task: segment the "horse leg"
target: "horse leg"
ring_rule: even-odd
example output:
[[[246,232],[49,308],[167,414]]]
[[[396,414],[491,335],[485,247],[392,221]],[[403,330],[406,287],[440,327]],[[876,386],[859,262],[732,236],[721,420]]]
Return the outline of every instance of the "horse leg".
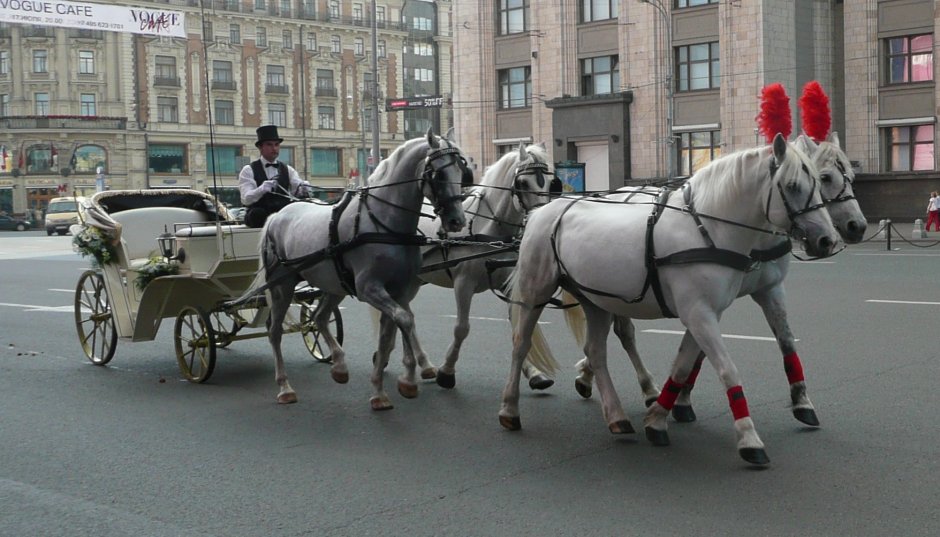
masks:
[[[788,378],[793,416],[802,423],[815,427],[820,425],[815,409],[806,392],[806,388],[801,361],[796,351],[794,338],[788,323],[785,305],[785,294],[782,282],[768,289],[752,294],[752,298],[761,307],[768,322],[776,338],[783,355],[784,369]]]
[[[401,307],[412,317],[411,329],[410,334],[404,329],[400,329],[402,333],[403,349],[403,364],[405,367],[405,372],[399,376],[398,383],[398,391],[403,397],[410,398],[414,398],[418,396],[418,386],[416,380],[416,364],[420,361],[427,363],[427,358],[420,346],[417,340],[413,320],[413,313],[407,303]]]
[[[592,396],[592,385],[594,377],[593,369],[592,371],[587,357],[584,357],[576,363],[576,370],[578,371],[578,375],[575,380],[575,386],[576,390],[583,398],[587,399]]]
[[[656,386],[652,375],[645,366],[639,354],[636,346],[635,327],[630,318],[618,316],[615,316],[613,320],[613,328],[615,334],[621,342],[622,347],[626,352],[636,373],[638,382],[643,392],[645,400],[645,406],[648,407],[658,399],[660,392]]]
[[[550,387],[554,384],[554,380],[535,366],[527,358],[523,363],[523,375],[527,378],[530,389],[537,390],[544,390]],[[537,324],[534,331],[541,331]]]
[[[295,284],[291,281],[274,286],[267,291],[268,306],[270,310],[267,322],[268,336],[275,358],[275,371],[276,381],[279,387],[277,399],[278,404],[289,404],[297,402],[297,397],[295,392],[288,382],[281,349],[281,342],[284,330],[283,323],[292,300]],[[270,279],[276,278],[276,272],[268,277]]]
[[[331,367],[331,377],[336,383],[344,384],[348,382],[349,378],[348,369],[345,360],[345,352],[334,335],[330,330],[330,316],[335,309],[342,301],[343,297],[339,295],[328,294],[324,293],[319,302],[317,309],[313,312],[313,317],[326,343],[330,347]]]
[[[704,353],[699,351],[691,371],[687,377],[681,389],[678,397],[672,410],[672,416],[678,422],[687,423],[696,421],[697,417],[692,406],[691,399],[691,392],[694,387],[695,383],[705,357]]]
[[[439,386],[450,389],[456,386],[455,369],[462,343],[469,334],[469,314],[474,290],[472,286],[465,283],[465,279],[459,277],[454,280],[454,288],[457,312],[457,317],[453,332],[453,340],[447,351],[444,363],[437,371],[436,381]]]
[[[379,340],[377,350],[373,358],[373,372],[370,378],[374,392],[370,400],[372,410],[388,410],[394,408],[384,389],[383,377],[390,355],[394,348],[396,327],[392,318],[383,313],[380,318]]]
[[[513,333],[513,350],[509,377],[502,393],[502,400],[499,415],[499,422],[505,428],[511,430],[519,430],[521,426],[518,402],[519,398],[519,384],[523,362],[531,347],[532,333],[544,308],[533,308],[512,306],[518,309],[515,319],[516,321]]]
[[[661,446],[669,445],[667,418],[669,413],[673,410],[685,381],[690,375],[696,356],[700,351],[696,342],[689,331],[686,330],[674,360],[670,376],[667,380],[656,402],[649,406],[644,421],[647,439],[655,445]]]
[[[635,433],[634,428],[625,414],[620,400],[610,376],[607,364],[607,340],[611,325],[612,315],[591,303],[582,300],[582,306],[586,319],[586,336],[584,351],[596,379],[601,398],[603,413],[611,433],[618,434]]]

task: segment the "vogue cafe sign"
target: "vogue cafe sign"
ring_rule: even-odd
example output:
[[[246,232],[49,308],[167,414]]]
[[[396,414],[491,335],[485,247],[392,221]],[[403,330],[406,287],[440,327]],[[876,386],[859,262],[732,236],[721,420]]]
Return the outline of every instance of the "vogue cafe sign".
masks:
[[[157,9],[80,2],[37,0],[0,0],[0,22],[46,26],[54,26],[90,30],[99,30],[180,37],[185,37],[184,13],[180,12]]]

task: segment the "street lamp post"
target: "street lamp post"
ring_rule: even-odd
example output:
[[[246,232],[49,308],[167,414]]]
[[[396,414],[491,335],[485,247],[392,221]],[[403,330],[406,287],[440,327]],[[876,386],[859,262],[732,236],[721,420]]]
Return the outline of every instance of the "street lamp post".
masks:
[[[377,42],[378,25],[377,16],[377,2],[373,0],[372,5],[372,32],[371,39],[372,51],[371,66],[373,75],[371,87],[372,103],[372,165],[368,166],[371,172],[378,164],[381,157],[379,144],[380,132],[379,112],[378,103],[378,65],[377,61],[378,57]]]
[[[676,152],[673,147],[675,140],[673,133],[673,112],[674,108],[673,87],[673,62],[671,18],[661,0],[638,0],[639,2],[648,4],[654,7],[661,17],[664,31],[665,42],[664,46],[660,43],[660,47],[663,51],[664,59],[659,61],[665,64],[664,85],[666,104],[666,128],[665,137],[661,142],[664,148],[667,179],[670,179],[676,175]]]

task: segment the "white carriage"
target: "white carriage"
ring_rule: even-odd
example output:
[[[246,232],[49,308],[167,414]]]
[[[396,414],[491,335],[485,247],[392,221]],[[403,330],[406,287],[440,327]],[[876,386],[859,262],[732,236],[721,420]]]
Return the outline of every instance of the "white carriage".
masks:
[[[214,370],[217,348],[228,346],[232,341],[267,336],[267,330],[241,330],[266,327],[268,309],[263,293],[236,307],[228,303],[248,291],[258,269],[260,230],[232,222],[227,211],[213,196],[192,189],[132,190],[99,192],[82,206],[82,227],[72,230],[79,252],[95,257],[95,267],[81,274],[76,288],[74,311],[78,339],[86,356],[96,365],[106,365],[113,357],[118,339],[131,342],[153,341],[163,318],[175,318],[174,345],[179,367],[185,378],[198,384],[207,380]],[[319,361],[330,361],[320,343],[320,333],[311,316],[319,298],[319,290],[307,287],[299,289],[293,302],[298,313],[285,323],[285,331],[301,333],[307,350]],[[334,332],[342,342],[342,320],[337,308],[329,318]]]

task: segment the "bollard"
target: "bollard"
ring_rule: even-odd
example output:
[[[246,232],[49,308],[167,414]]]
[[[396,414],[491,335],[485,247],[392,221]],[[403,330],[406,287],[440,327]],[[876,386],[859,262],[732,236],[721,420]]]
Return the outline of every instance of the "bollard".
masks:
[[[891,252],[891,219],[885,220],[886,244],[886,250]]]
[[[885,240],[886,236],[886,228],[887,220],[883,219],[879,221],[878,232],[875,238],[879,240]]]
[[[913,226],[912,235],[912,239],[922,239],[926,238],[926,233],[924,229],[923,220],[921,219],[915,219]]]

